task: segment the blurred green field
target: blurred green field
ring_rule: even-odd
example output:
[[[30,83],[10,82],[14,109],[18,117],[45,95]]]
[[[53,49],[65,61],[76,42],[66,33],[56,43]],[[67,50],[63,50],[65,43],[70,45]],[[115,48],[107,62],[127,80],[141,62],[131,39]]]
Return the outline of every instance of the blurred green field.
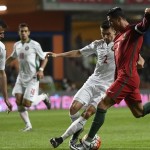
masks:
[[[49,140],[52,137],[58,136],[62,134],[68,126],[70,124],[70,120],[68,116],[68,110],[46,110],[42,111],[29,111],[30,116],[33,126],[33,131],[24,133],[19,130],[24,127],[24,125],[17,112],[13,112],[8,115],[7,116],[6,112],[0,113],[0,150],[51,150],[54,148],[50,147]],[[123,108],[113,108],[108,111],[105,123],[101,130],[98,134],[99,134],[102,140],[101,150],[150,150],[150,116],[144,117],[146,118],[136,119],[130,113],[129,109]],[[69,138],[65,142],[56,149],[60,150],[69,150],[68,144]],[[86,125],[85,129],[82,135],[86,134],[91,124],[92,118],[91,118]]]

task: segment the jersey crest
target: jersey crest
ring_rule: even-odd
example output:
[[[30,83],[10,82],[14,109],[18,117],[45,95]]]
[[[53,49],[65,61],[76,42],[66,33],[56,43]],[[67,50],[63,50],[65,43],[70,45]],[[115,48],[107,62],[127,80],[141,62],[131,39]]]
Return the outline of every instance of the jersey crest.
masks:
[[[29,46],[26,46],[25,49],[26,51],[29,50]]]

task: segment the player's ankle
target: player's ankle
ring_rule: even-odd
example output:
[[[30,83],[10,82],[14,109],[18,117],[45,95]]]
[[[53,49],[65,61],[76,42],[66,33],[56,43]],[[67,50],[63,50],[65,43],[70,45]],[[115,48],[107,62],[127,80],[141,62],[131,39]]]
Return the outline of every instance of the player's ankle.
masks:
[[[64,143],[62,142],[64,141],[62,137],[59,137],[58,139],[60,143]]]
[[[91,143],[92,142],[92,138],[88,137],[85,139],[86,144],[87,143]]]

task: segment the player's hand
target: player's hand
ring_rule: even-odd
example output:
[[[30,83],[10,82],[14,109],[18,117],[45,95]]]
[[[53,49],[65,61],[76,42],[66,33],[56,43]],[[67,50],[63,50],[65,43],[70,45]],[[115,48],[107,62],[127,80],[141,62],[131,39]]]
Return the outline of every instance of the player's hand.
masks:
[[[145,14],[150,14],[150,8],[146,8],[145,10]]]
[[[49,52],[46,54],[46,58],[51,57],[56,57],[56,54],[51,52]]]
[[[41,71],[39,70],[36,75],[37,75],[37,77],[39,80],[43,78],[44,78],[44,74],[43,71]]]
[[[7,99],[5,102],[8,108],[7,114],[8,113],[12,111],[12,105]]]

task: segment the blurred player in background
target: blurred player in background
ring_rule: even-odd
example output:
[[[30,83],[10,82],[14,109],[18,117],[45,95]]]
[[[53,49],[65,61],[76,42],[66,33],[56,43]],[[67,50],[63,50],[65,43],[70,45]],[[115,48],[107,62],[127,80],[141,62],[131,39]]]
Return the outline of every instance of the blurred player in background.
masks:
[[[32,127],[29,117],[26,107],[28,107],[27,108],[31,106],[36,105],[41,101],[43,101],[46,105],[49,110],[50,108],[50,104],[49,100],[48,95],[44,93],[40,95],[38,95],[39,89],[39,80],[44,76],[43,72],[48,60],[47,57],[45,60],[45,55],[39,43],[29,38],[30,33],[28,25],[25,23],[21,23],[19,26],[19,35],[21,40],[15,43],[14,46],[13,51],[9,58],[7,59],[6,63],[7,65],[17,58],[18,58],[19,66],[19,72],[16,83],[13,90],[13,95],[15,95],[19,113],[25,124],[26,125],[23,131],[29,131],[33,128]],[[40,60],[42,60],[41,65],[40,64]]]
[[[88,79],[74,97],[70,109],[70,117],[72,121],[72,123],[68,128],[65,133],[61,135],[61,137],[51,139],[50,142],[54,148],[58,147],[65,139],[72,135],[73,135],[70,141],[70,145],[69,145],[71,149],[74,149],[74,145],[75,145],[78,139],[78,137],[87,121],[96,111],[97,106],[101,98],[107,89],[112,83],[114,80],[115,63],[114,60],[114,53],[112,50],[113,42],[112,42],[115,36],[115,32],[113,28],[111,27],[110,26],[109,22],[106,20],[101,24],[100,29],[101,34],[102,38],[101,40],[96,40],[90,44],[81,49],[77,50],[73,50],[68,52],[57,54],[53,53],[49,53],[46,55],[51,55],[54,57],[79,57],[83,56],[86,57],[90,55],[95,54],[97,55],[97,63],[94,72]],[[85,105],[87,106],[86,110],[80,115],[79,110]]]
[[[149,28],[150,24],[150,8],[145,9],[145,15],[143,19],[140,23],[134,25],[130,25],[126,19],[125,15],[121,8],[117,7],[114,8],[110,9],[107,14],[107,17],[110,23],[118,33],[114,40],[114,47],[113,47],[115,55],[116,69],[116,79],[115,81],[110,87],[107,91],[106,94],[102,99],[98,105],[98,107],[90,130],[86,139],[83,140],[82,143],[76,146],[75,150],[89,150],[90,148],[90,143],[94,137],[95,135],[103,124],[105,119],[105,115],[108,109],[113,105],[117,103],[119,103],[124,99],[131,111],[134,117],[139,118],[144,116],[150,113],[150,102],[146,103],[143,107],[139,89],[140,79],[137,70],[137,66],[142,67],[144,63],[144,59],[138,62],[140,50],[143,42],[143,33]]]
[[[1,89],[4,99],[5,102],[8,108],[8,112],[11,111],[12,111],[12,106],[10,102],[8,100],[7,85],[7,77],[5,71],[6,54],[6,52],[5,46],[1,41],[4,37],[4,34],[5,30],[7,27],[6,23],[4,21],[0,20],[0,84]]]

